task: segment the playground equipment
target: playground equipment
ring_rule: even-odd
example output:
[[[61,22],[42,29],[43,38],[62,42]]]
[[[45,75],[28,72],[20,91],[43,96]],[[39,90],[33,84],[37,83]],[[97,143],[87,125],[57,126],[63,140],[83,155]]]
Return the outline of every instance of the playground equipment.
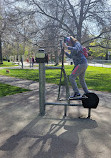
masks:
[[[91,109],[94,108],[94,109],[97,108],[99,101],[99,100],[98,96],[94,93],[87,93],[82,96],[83,97],[73,99],[73,101],[77,100],[81,101],[81,104],[78,103],[78,104],[71,103],[71,100],[69,98],[70,95],[69,90],[68,81],[66,73],[64,67],[64,48],[62,46],[62,41],[60,41],[61,50],[62,60],[62,65],[61,67],[57,67],[47,66],[46,68],[45,63],[49,62],[48,61],[48,59],[44,51],[44,49],[39,49],[39,50],[36,56],[37,57],[37,61],[39,64],[39,102],[40,114],[41,116],[45,115],[46,106],[48,105],[63,106],[64,106],[64,118],[67,114],[67,107],[70,106],[83,106],[83,107],[88,109],[88,118],[90,118],[91,114]],[[58,91],[58,95],[57,100],[60,102],[46,102],[45,97],[45,70],[47,70],[48,69],[59,69],[61,70],[60,81]],[[61,82],[62,77],[64,74],[64,80],[66,92],[66,96],[65,100],[60,98]],[[63,103],[62,102],[63,100],[67,102]]]

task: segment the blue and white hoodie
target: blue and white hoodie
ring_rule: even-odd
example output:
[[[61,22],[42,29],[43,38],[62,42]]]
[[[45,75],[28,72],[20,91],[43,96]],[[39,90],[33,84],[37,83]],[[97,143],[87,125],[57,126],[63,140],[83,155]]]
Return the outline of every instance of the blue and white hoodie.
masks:
[[[71,52],[70,55],[67,51],[66,53],[66,56],[73,59],[74,65],[76,66],[80,64],[87,64],[87,59],[86,58],[82,53],[82,48],[81,44],[77,41],[78,42],[74,42],[76,43],[72,46],[68,46],[68,50],[72,51]]]

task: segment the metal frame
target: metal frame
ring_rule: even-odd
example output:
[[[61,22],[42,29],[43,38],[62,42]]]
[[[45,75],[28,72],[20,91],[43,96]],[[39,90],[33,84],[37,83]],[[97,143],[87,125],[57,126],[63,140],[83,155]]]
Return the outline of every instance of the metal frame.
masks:
[[[64,106],[64,118],[67,114],[67,106],[82,106],[82,104],[71,104],[69,98],[69,89],[67,80],[65,70],[62,69],[64,68],[58,67],[45,67],[45,63],[39,63],[39,98],[40,114],[41,116],[45,115],[45,109],[46,105],[53,105],[57,106],[56,105],[60,106]],[[52,68],[57,69],[61,69],[61,70],[64,74],[64,79],[66,83],[65,85],[66,89],[66,103],[61,103],[61,101],[59,102],[46,102],[45,99],[45,70],[48,69],[54,69]],[[57,96],[60,96],[60,87],[62,86],[59,86],[59,95]]]
[[[41,116],[45,115],[46,104],[47,105],[62,106],[64,106],[64,118],[67,114],[67,107],[70,106],[82,106],[82,104],[71,104],[69,98],[70,95],[69,90],[68,81],[66,73],[64,67],[64,48],[62,46],[62,41],[60,41],[61,48],[62,60],[62,66],[60,67],[49,67],[51,66],[46,67],[45,64],[46,63],[39,63],[39,102],[40,114]],[[55,102],[46,102],[45,99],[45,70],[48,69],[61,69],[60,81],[59,85],[58,96],[57,100],[60,100],[60,96],[61,84],[62,77],[64,74],[64,79],[66,91],[66,103],[61,103],[61,100],[58,104],[58,102],[53,103]],[[88,118],[90,118],[91,114],[91,109],[89,109],[88,112]]]

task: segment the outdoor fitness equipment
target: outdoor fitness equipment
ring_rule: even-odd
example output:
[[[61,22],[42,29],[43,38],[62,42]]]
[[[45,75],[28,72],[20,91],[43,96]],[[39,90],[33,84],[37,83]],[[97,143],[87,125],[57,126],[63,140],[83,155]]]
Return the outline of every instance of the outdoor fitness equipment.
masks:
[[[64,118],[67,114],[67,107],[70,106],[83,106],[83,107],[88,109],[88,118],[90,118],[91,114],[91,109],[94,108],[94,109],[97,108],[99,101],[99,100],[98,96],[94,93],[87,93],[82,96],[83,97],[72,99],[70,101],[69,96],[70,96],[68,82],[67,76],[64,67],[64,48],[62,46],[62,41],[60,41],[61,50],[62,60],[62,65],[61,67],[57,67],[47,66],[46,68],[45,63],[49,62],[45,52],[44,53],[44,49],[39,49],[39,50],[36,55],[37,59],[37,61],[39,64],[39,102],[40,114],[41,116],[45,115],[45,110],[47,105],[64,106]],[[60,102],[46,102],[45,99],[45,70],[47,69],[61,69],[60,81],[59,85],[58,96],[57,100]],[[61,103],[62,100],[64,100],[60,98],[61,83],[62,77],[64,74],[64,79],[66,91],[66,99],[63,101],[67,101],[65,103]],[[81,104],[73,104],[69,102],[72,100],[79,100],[83,103]]]

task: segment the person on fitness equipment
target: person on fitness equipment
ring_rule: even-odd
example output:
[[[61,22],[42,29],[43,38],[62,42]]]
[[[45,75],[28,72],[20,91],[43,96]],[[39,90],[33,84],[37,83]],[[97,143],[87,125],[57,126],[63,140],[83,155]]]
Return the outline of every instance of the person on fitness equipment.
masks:
[[[74,95],[69,97],[71,98],[69,99],[77,98],[81,96],[81,93],[80,95],[79,90],[77,84],[75,80],[77,76],[79,76],[79,80],[82,87],[85,93],[89,93],[85,80],[85,72],[88,66],[87,60],[85,56],[83,55],[82,50],[83,52],[82,47],[78,40],[72,36],[71,36],[69,37],[64,38],[63,48],[64,46],[66,56],[73,59],[74,65],[75,65],[73,70],[72,71],[71,75],[69,77],[70,82],[74,91]],[[72,52],[70,54],[66,51],[69,50]]]

